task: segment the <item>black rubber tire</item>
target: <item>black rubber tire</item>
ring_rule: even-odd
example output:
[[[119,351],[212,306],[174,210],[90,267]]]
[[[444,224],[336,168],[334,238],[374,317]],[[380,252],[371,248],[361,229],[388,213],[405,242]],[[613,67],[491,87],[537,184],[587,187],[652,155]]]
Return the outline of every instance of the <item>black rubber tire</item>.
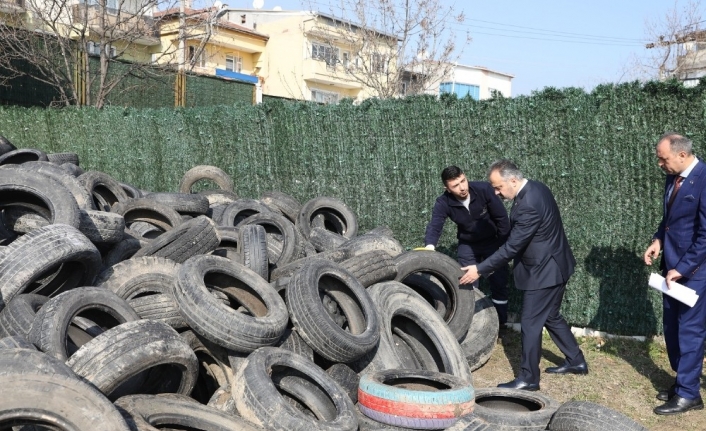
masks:
[[[461,418],[452,426],[446,429],[446,431],[492,431],[496,430],[492,426],[482,419],[473,414]]]
[[[397,269],[393,259],[386,251],[380,250],[374,250],[369,252],[354,256],[341,262],[340,266],[352,274],[364,287],[368,287],[376,283],[390,280],[394,280],[397,273]]]
[[[395,263],[397,267],[397,275],[395,280],[403,282],[408,275],[416,273],[432,275],[441,283],[448,297],[446,308],[446,314],[442,317],[458,340],[462,339],[467,333],[473,318],[475,296],[471,285],[459,285],[458,281],[462,274],[459,263],[447,255],[433,251],[410,251],[395,257]]]
[[[233,378],[233,371],[230,365],[228,351],[217,345],[201,337],[192,330],[188,330],[180,334],[189,345],[196,355],[199,363],[199,370],[197,380],[190,395],[191,397],[202,404],[206,404],[218,388],[231,385]]]
[[[231,386],[225,386],[217,389],[209,400],[206,405],[214,408],[219,411],[221,411],[233,416],[240,417],[235,406],[235,402],[232,397],[231,392]]]
[[[160,321],[170,326],[175,329],[180,330],[188,328],[188,325],[184,319],[172,294],[153,294],[155,295],[141,296],[128,300],[129,304],[142,319],[147,319]]]
[[[311,229],[308,239],[309,241],[314,247],[317,252],[327,251],[336,249],[349,240],[344,236],[321,227],[315,227]]]
[[[123,182],[119,182],[123,190],[130,199],[136,199],[144,197],[142,190],[130,184]]]
[[[292,196],[288,194],[278,191],[269,191],[271,192],[266,192],[260,197],[260,201],[272,207],[276,207],[279,211],[293,223],[295,223],[300,210],[301,210],[301,203]]]
[[[6,137],[0,135],[0,155],[4,154],[10,151],[16,150],[17,149],[15,145],[10,142]]]
[[[538,392],[533,392],[517,389],[495,388],[476,388],[476,406],[474,413],[477,417],[485,421],[490,425],[492,430],[505,431],[535,431],[546,430],[552,416],[559,407],[559,403],[553,399]]]
[[[31,209],[26,208],[19,206],[11,206],[2,210],[1,219],[4,227],[8,229],[15,234],[24,234],[38,228],[47,226],[51,224],[50,220],[43,215],[37,213]]]
[[[86,172],[82,169],[82,168],[74,164],[70,163],[65,163],[61,165],[62,169],[65,169],[67,172],[75,177],[79,177],[81,175]]]
[[[354,256],[360,254],[375,250],[386,250],[392,257],[396,257],[403,253],[405,249],[399,241],[391,237],[374,234],[364,234],[351,239],[345,243],[341,245],[341,248],[345,248],[350,256]]]
[[[77,153],[69,152],[64,152],[60,153],[46,153],[47,160],[52,163],[57,165],[61,165],[65,163],[70,163],[79,166],[79,157]]]
[[[229,259],[234,261],[241,262],[240,253],[238,247],[239,235],[239,228],[231,227],[217,226],[217,230],[220,241],[216,249],[211,252],[211,254]]]
[[[198,359],[187,343],[174,329],[163,323],[150,320],[138,320],[119,325],[104,332],[82,346],[69,359],[67,363],[75,373],[88,380],[110,399],[115,400],[128,392],[151,393],[174,392],[186,395],[192,391],[198,374]],[[157,380],[151,388],[148,380],[143,386],[131,384],[131,379],[147,371]],[[159,372],[163,366],[168,372]]]
[[[485,296],[481,291],[474,289],[475,299],[475,311],[473,321],[466,335],[461,341],[461,346],[472,372],[484,365],[490,358],[497,342],[499,331],[499,321],[497,313],[490,297]]]
[[[353,276],[339,265],[323,259],[312,259],[293,274],[286,289],[286,298],[291,320],[299,335],[319,354],[326,359],[335,362],[351,362],[372,350],[378,344],[380,329],[375,306],[365,289]],[[330,315],[322,301],[327,298],[338,308],[345,319],[345,325],[341,326]]]
[[[37,229],[17,239],[7,246],[0,256],[0,309],[8,301],[20,293],[35,293],[53,296],[77,286],[91,285],[101,265],[100,252],[77,228],[65,225],[56,224]]]
[[[163,232],[168,231],[178,226],[182,223],[182,217],[175,209],[166,204],[152,200],[147,198],[130,199],[126,201],[118,203],[113,206],[112,211],[124,217],[126,226],[130,227],[133,223],[140,222],[145,222],[157,227]]]
[[[332,226],[328,223],[324,222],[324,227],[350,239],[356,236],[358,229],[357,217],[353,212],[345,203],[338,199],[331,197],[322,197],[314,198],[303,204],[297,217],[296,225],[307,239],[309,237],[313,221],[317,216],[322,215],[325,220],[331,218],[337,222],[339,221],[343,226]]]
[[[204,196],[199,194],[179,193],[156,192],[154,193],[150,193],[143,198],[154,201],[158,203],[166,205],[172,208],[180,214],[199,215],[206,215],[209,209],[209,200]]]
[[[239,251],[239,261],[244,265],[262,277],[265,281],[269,281],[269,266],[266,231],[263,226],[255,224],[240,226],[239,231],[238,247]]]
[[[79,215],[79,230],[90,240],[95,244],[114,244],[119,242],[124,238],[125,222],[123,216],[116,214],[103,211],[87,210],[80,210]]]
[[[178,273],[175,296],[183,316],[191,328],[200,335],[214,343],[237,352],[251,352],[260,347],[276,344],[284,332],[288,321],[287,310],[283,300],[271,286],[257,274],[243,265],[218,256],[208,255],[195,256],[184,263]],[[231,300],[232,306],[225,305],[207,290],[207,284],[211,287],[227,294]],[[247,312],[236,311],[236,306],[243,307]]]
[[[20,169],[0,169],[0,208],[16,206],[31,209],[42,215],[53,224],[64,224],[74,227],[79,227],[79,207],[71,192],[60,182],[38,172],[28,171]]]
[[[37,350],[35,346],[24,337],[19,335],[9,336],[0,338],[0,349],[13,349],[17,348],[24,349]]]
[[[60,166],[49,162],[27,162],[20,165],[10,165],[6,167],[14,167],[25,170],[38,172],[59,182],[67,188],[74,197],[80,209],[90,210],[94,208],[92,197],[82,184],[77,180],[75,176],[68,172]]]
[[[275,268],[270,272],[270,281],[273,282],[283,278],[290,278],[292,274],[298,271],[306,263],[314,259],[322,259],[329,260],[336,263],[339,263],[349,258],[350,256],[345,249],[338,249],[320,253],[313,256],[308,256],[294,261],[286,265]]]
[[[198,194],[206,197],[209,202],[209,206],[211,210],[212,209],[217,206],[226,206],[239,198],[235,192],[226,190],[202,190],[197,193]]]
[[[144,246],[148,245],[149,241],[143,238],[138,238],[130,234],[124,233],[123,239],[104,251],[102,255],[102,271],[118,263],[130,258]]]
[[[119,182],[109,175],[103,172],[97,171],[86,171],[78,177],[78,180],[91,195],[93,199],[94,208],[103,211],[111,211],[112,206],[118,202],[124,202],[129,199]]]
[[[230,431],[262,431],[244,420],[233,415],[218,410],[212,407],[200,404],[190,398],[174,394],[140,395],[127,395],[116,400],[115,405],[123,410],[127,416],[128,423],[132,422],[133,429],[137,431],[179,430]]]
[[[360,378],[356,372],[349,366],[343,363],[337,363],[326,369],[326,373],[344,389],[353,403],[355,405],[358,401],[358,389]]]
[[[240,225],[257,224],[263,226],[267,232],[268,254],[268,258],[271,269],[285,265],[298,259],[304,257],[305,253],[301,236],[294,225],[282,215],[274,213],[259,213],[246,218]]]
[[[237,227],[241,225],[244,220],[253,215],[263,213],[276,213],[274,210],[258,200],[241,198],[227,205],[220,216],[219,221],[219,225],[224,226],[230,226]]]
[[[406,286],[396,281],[391,281],[376,284],[367,289],[377,308],[381,329],[380,342],[377,349],[355,364],[354,368],[363,372],[374,372],[394,368],[403,368],[407,360],[400,355],[408,352],[395,348],[394,334],[398,334],[410,347],[417,363],[417,368],[448,373],[470,382],[472,381],[471,372],[459,343],[443,320],[421,296]]]
[[[172,260],[178,263],[182,263],[193,256],[211,252],[216,249],[220,241],[214,222],[205,216],[199,216],[191,220],[182,223],[173,229],[163,234],[138,250],[132,257],[151,256],[161,256]]]
[[[568,401],[559,406],[557,410],[552,417],[548,429],[552,431],[589,431],[600,430],[623,431],[647,431],[647,429],[630,418],[617,411],[593,402],[585,401]]]
[[[60,361],[35,350],[23,349],[0,349],[0,386],[5,394],[13,395],[0,397],[0,429],[10,429],[14,427],[38,425],[42,430],[73,431],[100,430],[109,431],[131,431],[114,405],[90,384],[76,377],[68,367]]]
[[[234,184],[232,178],[226,173],[218,167],[207,165],[198,165],[188,170],[183,176],[180,182],[179,189],[179,193],[192,193],[191,188],[198,180],[209,180],[213,182],[221,189],[230,192],[234,191]]]
[[[38,310],[47,302],[49,298],[45,296],[33,294],[20,294],[11,299],[0,312],[0,335],[4,337],[11,336],[21,336],[28,339],[32,323]]]
[[[342,388],[321,369],[312,362],[298,355],[283,349],[266,347],[253,352],[237,372],[232,387],[232,395],[236,403],[237,409],[243,418],[262,428],[273,431],[353,431],[358,429],[357,419],[353,411],[355,407]],[[291,371],[297,371],[300,376],[305,376],[319,392],[325,394],[334,406],[335,414],[330,417],[313,417],[304,413],[288,402],[282,395],[272,379]],[[298,400],[302,404],[306,404],[307,400]]]
[[[151,256],[129,258],[104,270],[96,277],[95,284],[100,287],[110,290],[122,298],[127,300],[152,294],[167,294],[173,296],[174,288],[178,272],[181,265],[171,260],[161,257]]]
[[[100,287],[78,287],[48,300],[37,312],[29,334],[29,340],[42,351],[59,359],[66,361],[82,344],[71,336],[70,326],[75,317],[79,316],[89,319],[92,323],[101,328],[102,332],[106,330],[127,322],[139,320],[139,316],[126,301],[111,291]],[[82,343],[91,337],[82,337]]]
[[[276,347],[291,351],[304,357],[314,362],[314,351],[293,328],[289,327],[288,326]]]
[[[48,161],[47,154],[39,149],[27,148],[13,150],[0,155],[0,165],[13,164],[20,164],[32,161]]]

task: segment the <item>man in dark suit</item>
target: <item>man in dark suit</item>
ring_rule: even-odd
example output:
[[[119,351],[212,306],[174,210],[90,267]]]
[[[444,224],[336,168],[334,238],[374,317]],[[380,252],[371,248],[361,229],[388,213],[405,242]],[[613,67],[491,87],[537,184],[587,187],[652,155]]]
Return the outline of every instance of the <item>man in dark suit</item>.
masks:
[[[434,250],[440,237],[446,219],[450,218],[457,226],[457,259],[461,266],[466,266],[480,262],[497,250],[507,237],[510,227],[506,209],[490,185],[486,182],[469,181],[462,170],[456,166],[448,166],[440,174],[446,191],[437,198],[432,212],[432,216],[425,233],[426,249]],[[497,270],[489,279],[492,301],[497,312],[501,327],[507,322],[508,285],[507,287],[509,268],[506,264]]]
[[[560,366],[547,368],[546,372],[560,374],[588,374],[588,367],[583,354],[567,323],[559,312],[567,281],[574,271],[575,261],[564,230],[558,207],[549,188],[542,183],[525,179],[522,173],[513,162],[503,159],[492,164],[489,170],[489,180],[497,195],[506,200],[514,199],[510,215],[511,230],[507,241],[492,255],[479,264],[461,268],[467,271],[461,278],[460,283],[475,281],[480,275],[487,276],[512,259],[514,266],[513,273],[516,287],[524,292],[521,319],[522,354],[520,375],[512,381],[497,386],[503,388],[538,390],[540,377],[539,364],[541,356],[542,328],[546,327],[552,339],[566,357],[566,361]]]
[[[663,251],[660,267],[669,287],[675,280],[693,289],[699,297],[695,305],[690,307],[667,295],[663,295],[663,331],[671,367],[676,373],[675,381],[671,388],[659,392],[656,398],[667,402],[653,409],[656,414],[667,415],[705,408],[700,393],[700,380],[704,355],[704,341],[706,337],[706,241],[706,165],[693,154],[691,140],[674,133],[667,133],[660,138],[656,147],[656,153],[659,167],[667,174],[663,205],[663,217],[651,244],[644,253],[644,261],[648,265]]]

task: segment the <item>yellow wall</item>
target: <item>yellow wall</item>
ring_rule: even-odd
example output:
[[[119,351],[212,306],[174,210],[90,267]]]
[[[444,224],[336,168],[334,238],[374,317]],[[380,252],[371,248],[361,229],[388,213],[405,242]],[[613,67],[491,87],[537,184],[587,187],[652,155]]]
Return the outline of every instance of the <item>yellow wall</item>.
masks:
[[[267,49],[263,55],[261,75],[264,79],[263,94],[274,96],[307,100],[312,100],[311,90],[318,90],[338,94],[340,98],[353,98],[358,102],[376,95],[373,90],[356,81],[346,73],[341,65],[334,71],[321,60],[311,58],[311,42],[317,40],[313,30],[322,28],[322,24],[317,24],[314,17],[310,15],[291,15],[275,21],[258,23],[257,31],[267,34],[270,38],[267,44]],[[341,51],[350,51],[350,47],[340,44]]]
[[[216,26],[214,33],[204,47],[205,66],[201,67],[197,62],[192,71],[199,73],[215,75],[215,69],[225,69],[226,55],[240,56],[243,60],[241,74],[257,74],[257,63],[266,45],[266,40],[226,28]],[[178,46],[178,20],[162,23],[161,30],[161,52],[167,53],[156,60],[161,64],[178,64],[177,50]],[[190,45],[197,49],[201,42],[201,36],[204,32],[203,26],[192,26],[187,31],[185,60],[188,64],[188,54]]]

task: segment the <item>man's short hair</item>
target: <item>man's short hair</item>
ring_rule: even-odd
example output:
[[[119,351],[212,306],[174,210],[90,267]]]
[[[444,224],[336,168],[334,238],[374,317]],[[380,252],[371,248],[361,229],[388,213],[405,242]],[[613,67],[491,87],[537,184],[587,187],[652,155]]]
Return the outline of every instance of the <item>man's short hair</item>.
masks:
[[[677,133],[673,132],[669,132],[662,135],[659,139],[657,145],[664,140],[668,141],[670,147],[670,151],[675,154],[684,151],[689,155],[693,154],[693,144],[691,140]]]
[[[441,173],[441,178],[443,183],[446,184],[446,182],[454,179],[459,177],[465,173],[460,168],[452,165],[445,168]]]
[[[512,178],[515,178],[521,181],[524,177],[517,165],[508,159],[501,159],[492,163],[488,171],[488,178],[491,173],[497,171],[500,175],[503,180],[508,180]]]

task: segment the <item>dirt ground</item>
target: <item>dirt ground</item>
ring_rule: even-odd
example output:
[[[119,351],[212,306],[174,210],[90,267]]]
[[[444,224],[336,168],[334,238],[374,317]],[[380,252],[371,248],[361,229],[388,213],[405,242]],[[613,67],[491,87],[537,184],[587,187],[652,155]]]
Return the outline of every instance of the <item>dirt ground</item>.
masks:
[[[663,403],[655,398],[657,390],[669,387],[673,381],[674,375],[669,366],[663,339],[659,338],[643,342],[627,339],[585,337],[578,340],[589,365],[589,374],[585,376],[542,374],[540,385],[542,393],[560,402],[575,400],[591,401],[619,411],[652,431],[706,431],[706,410],[694,411],[674,416],[656,416],[651,409]],[[478,388],[495,386],[513,379],[519,367],[520,351],[520,334],[514,330],[506,329],[499,338],[490,361],[473,373],[474,387]],[[564,357],[545,332],[540,369],[564,362]],[[706,398],[705,386],[702,374],[702,396]]]

